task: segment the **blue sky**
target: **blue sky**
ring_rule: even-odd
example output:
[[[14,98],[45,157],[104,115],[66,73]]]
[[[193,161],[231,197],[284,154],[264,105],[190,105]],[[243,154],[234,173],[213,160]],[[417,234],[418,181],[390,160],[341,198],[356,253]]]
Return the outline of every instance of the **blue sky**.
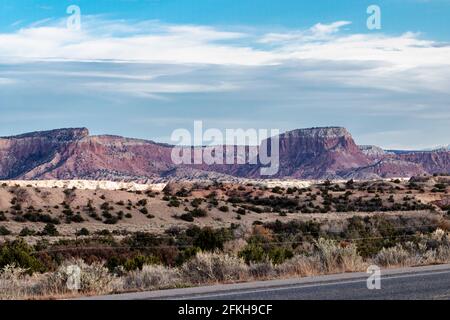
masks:
[[[109,133],[168,142],[171,132],[177,128],[192,128],[194,120],[203,120],[206,127],[229,128],[278,128],[283,131],[303,127],[335,125],[348,127],[358,143],[380,145],[387,148],[422,148],[450,143],[450,0],[335,1],[215,0],[96,0],[21,1],[0,0],[0,135],[10,135],[29,131],[63,127],[87,126],[93,134]],[[366,28],[366,8],[373,3],[381,7],[383,29],[374,31]],[[66,8],[74,3],[81,8],[81,31],[66,29]]]

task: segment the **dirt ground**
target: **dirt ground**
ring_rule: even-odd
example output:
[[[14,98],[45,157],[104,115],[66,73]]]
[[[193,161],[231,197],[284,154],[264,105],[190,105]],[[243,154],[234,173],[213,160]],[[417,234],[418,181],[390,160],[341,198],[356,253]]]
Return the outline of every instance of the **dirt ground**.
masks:
[[[449,181],[442,183],[431,177],[427,181],[413,184],[409,181],[375,181],[355,182],[351,188],[344,182],[337,182],[313,184],[303,188],[278,187],[272,184],[270,187],[251,184],[178,183],[169,184],[163,191],[149,187],[132,190],[83,189],[60,187],[40,187],[29,185],[0,184],[0,225],[6,228],[11,234],[1,236],[5,239],[14,238],[26,227],[36,233],[30,235],[30,240],[41,238],[40,233],[51,218],[51,223],[55,223],[61,237],[52,237],[53,241],[63,237],[74,237],[81,228],[86,228],[91,234],[105,229],[118,234],[140,231],[154,233],[162,233],[171,228],[186,228],[191,225],[208,226],[215,228],[228,227],[233,223],[249,229],[256,222],[300,220],[333,220],[346,219],[356,215],[360,216],[375,215],[434,216],[438,217],[446,214],[446,209],[434,204],[449,197]],[[347,192],[346,204],[359,210],[337,212],[336,199],[344,199]],[[192,222],[180,217],[191,212],[195,213],[195,208],[203,210],[203,215],[193,218]],[[380,210],[361,211],[361,201],[366,206],[376,200]],[[399,210],[386,209],[393,204],[402,205]],[[259,205],[259,199],[265,199],[270,205]],[[284,199],[290,201],[287,205],[276,202]],[[332,205],[326,205],[327,197],[331,197]],[[300,204],[290,208],[291,202]],[[436,193],[436,184],[441,188]],[[324,195],[324,188],[330,189]],[[110,215],[112,220],[108,222]]]

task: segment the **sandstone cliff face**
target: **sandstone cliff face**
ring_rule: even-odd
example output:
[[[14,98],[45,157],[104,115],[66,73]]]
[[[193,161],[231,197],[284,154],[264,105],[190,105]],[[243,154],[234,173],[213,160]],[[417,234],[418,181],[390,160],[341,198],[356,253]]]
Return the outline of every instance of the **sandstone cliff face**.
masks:
[[[173,168],[170,156],[171,147],[164,145],[155,143],[148,141],[111,136],[93,136],[74,141],[58,152],[53,162],[45,163],[24,174],[22,178],[29,179],[39,178],[40,179],[72,179],[76,177],[81,179],[104,180],[137,180],[142,181],[159,177],[162,172]]]
[[[446,173],[450,172],[450,151],[446,151],[442,149],[437,151],[431,152],[416,152],[398,155],[400,159],[420,165],[426,172],[431,173]]]
[[[89,134],[88,129],[83,128],[79,129],[63,129],[25,134],[13,137],[0,138],[0,179],[9,179],[22,176],[36,167],[52,162],[58,162],[60,153],[64,151],[70,145],[74,142],[86,138]]]
[[[150,180],[206,177],[211,179],[237,177],[260,178],[260,165],[173,165],[171,158],[172,146],[144,140],[126,138],[115,136],[90,136],[86,128],[76,128],[32,133],[11,137],[0,138],[0,180],[15,179],[78,179],[146,182]],[[450,152],[444,150],[425,152],[403,152],[398,154],[388,153],[377,147],[358,147],[349,132],[344,128],[334,127],[293,130],[280,135],[280,169],[277,175],[268,178],[328,179],[408,177],[428,173],[450,173]]]
[[[339,178],[343,172],[371,164],[370,159],[365,156],[358,147],[349,133],[345,128],[333,127],[327,128],[316,128],[295,130],[280,135],[280,170],[277,177],[288,177],[308,179]]]

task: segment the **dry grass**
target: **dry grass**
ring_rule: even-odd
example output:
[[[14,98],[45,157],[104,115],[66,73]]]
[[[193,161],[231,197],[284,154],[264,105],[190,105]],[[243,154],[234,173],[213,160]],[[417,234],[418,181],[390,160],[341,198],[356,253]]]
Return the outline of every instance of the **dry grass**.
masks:
[[[434,264],[449,263],[450,261],[450,234],[442,229],[438,229],[430,235],[426,236],[421,236],[419,243],[408,242],[403,245],[399,244],[394,247],[388,248],[383,248],[374,258],[374,263],[384,267],[395,267],[410,266]]]
[[[242,259],[225,254],[217,253],[207,253],[200,252],[192,259],[184,264],[181,269],[183,277],[190,283],[195,284],[219,283],[248,280],[248,271],[248,267]]]
[[[117,288],[117,280],[115,276],[110,273],[107,268],[105,268],[103,264],[98,262],[89,265],[80,259],[75,259],[64,261],[55,273],[49,273],[45,280],[40,285],[41,295],[63,295],[69,293],[70,291],[67,285],[70,275],[68,271],[69,266],[75,266],[79,268],[80,272],[79,292],[86,294],[100,294],[112,292]]]
[[[277,273],[275,268],[272,262],[268,261],[269,262],[255,263],[251,263],[249,266],[249,274],[252,278],[260,280],[270,279],[276,277]]]
[[[339,244],[332,240],[320,239],[316,243],[317,250],[316,253],[319,257],[322,269],[324,273],[331,273],[362,271],[366,266],[364,263],[362,257],[358,254],[356,244]]]
[[[33,287],[35,283],[30,276],[26,275],[26,269],[23,269],[14,265],[8,265],[0,270],[0,297],[5,300],[18,299],[25,298],[33,295]]]
[[[277,266],[276,270],[278,275],[281,277],[299,276],[302,277],[317,275],[322,273],[322,269],[320,257],[317,255],[309,256],[301,255],[297,255],[281,264]]]
[[[409,252],[404,249],[401,245],[397,245],[397,246],[389,248],[384,248],[376,255],[374,259],[374,263],[379,266],[386,267],[401,267],[406,266],[412,264],[417,264],[412,262],[413,260]]]
[[[178,268],[171,268],[159,265],[144,265],[142,269],[125,273],[120,277],[112,275],[101,263],[87,264],[81,260],[70,260],[63,263],[55,273],[28,275],[25,269],[14,266],[6,266],[0,272],[0,299],[38,299],[56,297],[69,297],[75,294],[82,295],[97,295],[125,291],[132,291],[151,290],[200,285],[280,278],[295,276],[303,277],[308,276],[345,272],[363,271],[370,264],[376,264],[382,267],[390,267],[409,266],[450,262],[450,233],[439,229],[430,235],[421,236],[418,242],[410,242],[390,248],[384,248],[371,260],[365,261],[358,255],[355,244],[344,244],[329,240],[319,239],[310,255],[297,255],[281,264],[275,266],[270,262],[265,262],[247,265],[243,260],[232,255],[218,252],[213,253],[201,252]],[[80,289],[77,293],[70,291],[67,286],[68,276],[66,267],[76,265],[80,270]]]
[[[130,272],[124,277],[123,282],[123,288],[128,291],[131,290],[152,290],[169,288],[178,287],[183,285],[183,281],[179,270],[175,268],[169,268],[164,266],[158,265],[144,265],[142,270],[138,270]]]

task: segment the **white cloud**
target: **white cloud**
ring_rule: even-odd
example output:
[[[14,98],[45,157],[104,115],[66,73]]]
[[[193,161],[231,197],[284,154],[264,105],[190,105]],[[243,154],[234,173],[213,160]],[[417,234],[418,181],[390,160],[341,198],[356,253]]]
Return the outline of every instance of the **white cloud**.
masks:
[[[339,21],[329,24],[325,24],[319,23],[315,25],[311,28],[312,33],[317,36],[323,36],[337,33],[340,29],[341,27],[346,26],[351,24],[351,22],[349,21]]]
[[[332,35],[338,33],[342,27],[352,24],[348,21],[337,21],[330,24],[326,24],[318,23],[314,25],[314,26],[307,30],[300,30],[292,31],[281,33],[268,33],[263,36],[259,41],[260,43],[273,44],[288,44],[291,42],[304,42],[302,43],[313,41],[326,40],[330,40]]]
[[[122,83],[100,82],[87,82],[85,85],[86,90],[103,91],[107,91],[115,93],[120,92],[143,97],[152,97],[156,99],[165,99],[159,94],[182,93],[194,93],[198,92],[202,93],[231,91],[237,89],[237,86],[231,84],[225,83],[210,84],[200,83],[173,83],[152,82],[154,83],[144,82],[128,82]]]
[[[135,62],[187,64],[191,63],[202,64],[219,64],[254,65],[267,64],[276,59],[272,53],[255,49],[251,47],[220,43],[220,41],[235,40],[245,36],[239,33],[218,31],[210,27],[198,26],[179,26],[158,24],[154,22],[140,23],[132,25],[121,22],[111,22],[107,23],[100,21],[97,26],[93,20],[87,19],[88,23],[82,24],[82,31],[73,31],[66,29],[60,21],[52,25],[24,28],[15,33],[5,34],[0,34],[0,61],[16,60],[57,60],[96,61],[101,60]]]
[[[418,34],[408,33],[397,36],[390,36],[378,33],[341,35],[339,31],[342,27],[350,25],[350,21],[339,21],[328,24],[318,23],[309,29],[282,33],[268,33],[261,36],[220,30],[206,26],[184,25],[168,25],[154,21],[134,22],[105,20],[101,17],[89,17],[83,17],[82,31],[72,31],[65,29],[63,21],[56,21],[44,26],[33,26],[21,29],[14,33],[0,34],[0,62],[28,60],[105,61],[180,64],[203,64],[257,66],[281,64],[287,61],[299,61],[314,60],[337,61],[382,62],[384,66],[373,71],[375,77],[381,76],[388,77],[416,68],[431,67],[434,74],[441,66],[450,67],[450,46],[442,45],[430,40],[421,40]],[[426,82],[436,79],[447,81],[447,71],[441,71],[439,75],[430,76],[426,71],[420,76]],[[260,44],[270,44],[270,48],[261,48]]]
[[[8,85],[16,83],[17,81],[13,79],[7,78],[1,78],[0,76],[0,85]]]
[[[449,122],[450,46],[428,39],[417,33],[394,35],[379,33],[356,34],[342,29],[350,26],[349,21],[339,21],[329,24],[319,23],[304,30],[291,30],[275,33],[263,33],[250,29],[245,32],[238,32],[207,26],[185,25],[170,25],[155,21],[112,21],[100,16],[90,17],[83,16],[81,32],[67,31],[64,21],[54,21],[21,29],[13,33],[0,33],[0,106],[51,105],[91,106],[95,107],[103,102],[108,106],[128,106],[143,103],[153,114],[159,107],[160,117],[170,117],[165,112],[175,112],[179,118],[210,117],[233,123],[238,119],[271,124],[285,122],[284,126],[291,128],[313,125],[349,124],[383,128],[402,126],[401,131],[428,123],[428,130],[437,130],[437,122]],[[392,130],[392,135],[367,136],[365,143],[381,144],[399,138],[405,146],[412,141],[410,135],[401,135]],[[423,139],[422,144],[428,143],[428,134],[410,133],[415,135],[414,143]],[[442,134],[442,142],[435,141],[431,144],[447,143],[448,134]],[[191,112],[203,108],[201,112]]]

